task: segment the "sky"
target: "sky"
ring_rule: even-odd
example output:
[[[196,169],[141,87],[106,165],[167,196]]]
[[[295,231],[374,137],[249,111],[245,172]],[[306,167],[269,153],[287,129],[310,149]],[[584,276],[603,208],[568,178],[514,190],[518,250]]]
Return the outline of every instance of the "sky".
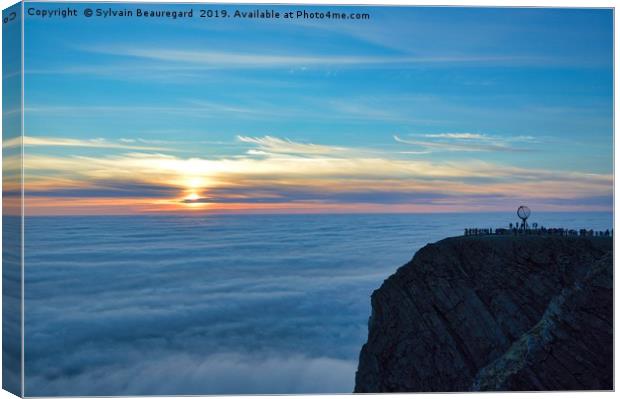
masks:
[[[186,213],[447,212],[512,210],[521,203],[543,211],[611,211],[613,190],[613,82],[612,11],[604,9],[531,9],[380,7],[328,7],[308,9],[369,13],[369,20],[308,20],[206,19],[195,16],[191,19],[83,18],[84,6],[72,5],[80,16],[71,19],[25,16],[25,153],[26,213],[30,215],[155,213],[181,212]],[[27,3],[25,8],[56,9],[63,4]],[[141,8],[187,10],[192,6],[142,6]],[[231,12],[265,7],[216,6]],[[101,9],[132,9],[137,7],[97,4]],[[301,9],[294,6],[268,7],[282,11]],[[4,148],[19,144],[5,139]]]

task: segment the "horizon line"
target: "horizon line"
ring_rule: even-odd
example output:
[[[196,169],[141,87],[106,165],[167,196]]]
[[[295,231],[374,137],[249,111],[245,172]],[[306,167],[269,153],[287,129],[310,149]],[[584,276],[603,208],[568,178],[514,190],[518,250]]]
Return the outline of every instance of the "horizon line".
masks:
[[[180,216],[184,217],[191,216],[304,216],[313,215],[338,216],[361,215],[431,215],[454,214],[516,214],[516,211],[473,211],[469,210],[457,211],[440,211],[410,212],[396,211],[392,212],[386,211],[373,212],[365,211],[354,211],[348,212],[338,211],[332,212],[320,211],[314,212],[310,211],[298,212],[275,211],[273,212],[245,212],[199,211],[179,210],[181,211],[172,211],[132,213],[109,213],[105,214],[99,213],[37,214],[30,215],[23,213],[24,218],[49,217],[99,217],[122,216],[140,217],[141,216]],[[538,214],[553,214],[600,213],[615,214],[614,209],[610,210],[545,210],[535,212]],[[4,217],[19,217],[23,214],[10,215],[5,213]]]

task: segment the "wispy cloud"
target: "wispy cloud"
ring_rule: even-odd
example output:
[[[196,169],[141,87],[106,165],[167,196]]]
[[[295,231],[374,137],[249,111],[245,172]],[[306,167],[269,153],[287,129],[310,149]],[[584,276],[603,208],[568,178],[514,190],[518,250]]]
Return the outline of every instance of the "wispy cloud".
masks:
[[[435,134],[430,134],[412,135],[405,138],[395,135],[394,140],[400,143],[416,146],[429,152],[436,151],[463,152],[522,152],[533,151],[532,147],[516,147],[512,143],[525,143],[530,144],[538,142],[531,136],[497,136],[475,133],[439,133]]]
[[[145,143],[138,141],[129,141],[125,139],[114,141],[102,138],[88,139],[80,139],[49,137],[42,137],[24,136],[23,138],[17,137],[3,142],[3,148],[10,148],[17,147],[21,145],[32,147],[36,146],[55,147],[62,147],[105,148],[116,149],[135,150],[158,151],[166,150],[173,151],[169,148],[153,146],[146,146],[135,143]]]
[[[474,133],[439,133],[437,134],[423,134],[422,137],[433,138],[449,139],[462,140],[472,140],[496,142],[536,142],[539,140],[532,136],[527,136],[523,135],[519,136],[495,136],[486,134]]]
[[[26,165],[30,193],[39,198],[47,197],[100,198],[126,206],[128,198],[140,198],[156,207],[158,203],[177,210],[185,204],[237,204],[241,209],[260,204],[270,204],[284,210],[295,204],[305,204],[306,210],[327,205],[380,204],[387,209],[393,204],[439,204],[448,199],[466,205],[467,201],[489,203],[489,195],[497,199],[515,192],[533,198],[579,202],[583,198],[611,196],[612,175],[522,168],[474,160],[454,162],[398,158],[399,151],[369,153],[357,148],[306,143],[270,136],[255,137],[238,136],[241,151],[246,144],[252,147],[243,154],[216,158],[194,157],[186,158],[158,152],[136,151],[118,155],[61,157],[28,154]],[[474,135],[470,134],[463,140],[473,140]]]
[[[473,133],[441,133],[437,134],[426,134],[422,136],[432,138],[448,138],[452,139],[473,140],[480,140],[485,138],[486,136],[481,134]]]
[[[343,147],[320,145],[309,143],[302,143],[270,136],[259,137],[237,136],[238,141],[255,145],[255,148],[250,150],[249,154],[255,155],[268,154],[283,154],[306,155],[315,155],[342,154],[347,150]]]
[[[290,52],[278,54],[200,50],[193,49],[151,48],[136,46],[129,47],[91,46],[82,50],[112,55],[177,63],[182,64],[185,69],[198,66],[205,68],[273,68],[310,67],[340,66],[342,67],[361,66],[452,64],[484,63],[489,64],[499,63],[503,64],[520,61],[532,60],[531,56],[505,55],[463,55],[453,54],[431,55],[404,55],[400,54],[388,55],[334,55],[301,53],[295,54]]]

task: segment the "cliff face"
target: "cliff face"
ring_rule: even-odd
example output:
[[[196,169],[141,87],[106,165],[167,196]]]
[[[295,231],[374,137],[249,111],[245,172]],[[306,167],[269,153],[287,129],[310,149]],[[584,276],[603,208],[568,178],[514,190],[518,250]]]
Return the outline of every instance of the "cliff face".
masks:
[[[368,341],[361,350],[354,392],[423,392],[432,391],[613,389],[613,345],[612,238],[516,236],[478,236],[449,238],[422,248],[411,261],[386,280],[373,294]]]

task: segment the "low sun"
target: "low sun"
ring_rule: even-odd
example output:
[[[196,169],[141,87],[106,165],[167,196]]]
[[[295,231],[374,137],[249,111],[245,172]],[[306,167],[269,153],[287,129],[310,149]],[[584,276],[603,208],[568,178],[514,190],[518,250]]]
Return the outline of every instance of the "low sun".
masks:
[[[204,208],[207,204],[200,200],[204,197],[203,192],[208,184],[208,180],[203,177],[192,173],[188,173],[183,177],[179,179],[182,184],[182,195],[180,199],[185,209],[190,208]]]
[[[205,204],[199,201],[202,197],[197,193],[193,191],[187,194],[187,195],[183,197],[184,204],[186,208],[203,208]]]
[[[200,197],[197,193],[193,192],[189,194],[183,199],[191,201],[195,201],[199,199],[200,199]]]

